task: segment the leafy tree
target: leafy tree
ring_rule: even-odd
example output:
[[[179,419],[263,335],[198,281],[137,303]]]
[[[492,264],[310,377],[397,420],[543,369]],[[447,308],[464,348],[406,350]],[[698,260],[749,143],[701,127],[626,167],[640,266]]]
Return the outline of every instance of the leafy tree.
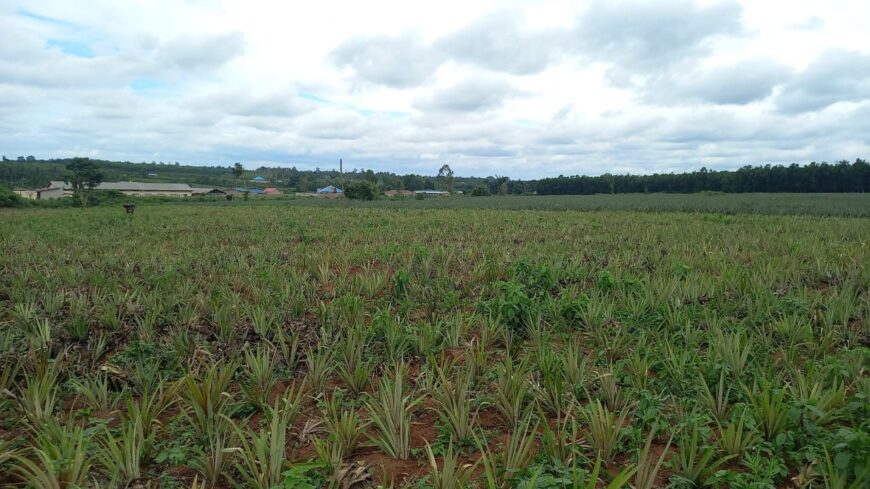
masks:
[[[446,163],[439,169],[437,178],[444,183],[445,188],[448,192],[453,193],[453,179],[454,173],[450,167]]]
[[[234,176],[236,179],[240,179],[244,173],[244,168],[240,162],[236,162],[233,167],[232,172]]]
[[[72,159],[70,163],[66,165],[66,169],[71,172],[70,182],[74,190],[75,195],[77,195],[83,208],[87,206],[89,195],[92,190],[103,181],[103,174],[100,165],[88,158],[77,157]]]
[[[5,207],[19,207],[24,205],[24,200],[18,195],[14,193],[10,190],[0,185],[0,208]]]
[[[412,174],[408,174],[401,177],[402,182],[404,189],[412,191],[419,190],[423,190],[425,187],[425,180],[421,176]]]
[[[506,195],[508,192],[508,187],[509,177],[505,176],[500,176],[496,175],[497,191],[498,195]]]
[[[488,187],[484,186],[475,187],[471,194],[473,196],[490,196],[491,194]]]
[[[355,181],[346,186],[344,193],[346,198],[358,200],[374,200],[376,194],[376,190],[373,184],[367,181]]]

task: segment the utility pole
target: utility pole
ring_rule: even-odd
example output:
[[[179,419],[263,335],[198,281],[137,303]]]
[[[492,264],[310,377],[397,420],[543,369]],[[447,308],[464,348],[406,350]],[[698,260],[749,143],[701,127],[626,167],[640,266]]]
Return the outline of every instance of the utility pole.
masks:
[[[342,191],[343,193],[346,189],[346,182],[344,181],[343,174],[343,159],[340,158],[340,183]]]

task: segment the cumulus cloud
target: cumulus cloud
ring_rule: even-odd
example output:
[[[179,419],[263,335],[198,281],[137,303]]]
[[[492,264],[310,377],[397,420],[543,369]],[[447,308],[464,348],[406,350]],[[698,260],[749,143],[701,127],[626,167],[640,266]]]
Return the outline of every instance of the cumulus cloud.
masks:
[[[846,50],[835,49],[827,51],[814,61],[803,71],[786,84],[776,100],[777,109],[789,113],[798,113],[822,109],[838,102],[855,102],[870,99],[870,55]]]
[[[709,48],[708,41],[715,36],[738,33],[741,29],[741,6],[733,1],[704,6],[700,6],[689,0],[668,0],[657,2],[636,2],[621,0],[599,0],[592,3],[579,18],[573,34],[576,48],[588,57],[607,60],[632,70],[651,71],[703,52]]]
[[[653,78],[645,89],[646,96],[652,103],[679,104],[699,102],[724,105],[742,105],[762,100],[771,95],[775,87],[789,79],[792,73],[790,68],[771,59],[751,59],[739,61],[735,63],[706,70],[683,71],[679,68],[670,71],[664,76]]]
[[[748,164],[870,157],[870,54],[864,41],[870,6],[860,2],[834,7],[819,3],[783,14],[763,2],[700,0],[562,2],[555,0],[488,5],[447,0],[437,5],[348,4],[340,17],[329,4],[284,5],[258,0],[225,3],[130,0],[121,8],[110,0],[84,0],[76,4],[46,0],[11,0],[0,8],[0,149],[6,155],[68,156],[74,154],[126,160],[164,160],[216,164],[236,161],[330,168],[340,156],[350,165],[402,172],[435,172],[445,161],[461,175],[505,174],[523,178],[578,173],[681,171],[700,167],[731,168]]]
[[[520,29],[518,17],[507,12],[500,12],[482,18],[440,40],[437,46],[451,59],[472,63],[491,70],[520,75],[532,74],[543,70],[560,51],[560,43],[563,37],[561,30],[539,31],[529,31]]]
[[[15,30],[5,31],[0,28],[0,45],[7,46],[0,51],[0,82],[51,87],[105,87],[128,83],[139,77],[162,78],[214,70],[243,53],[243,36],[240,32],[216,35],[177,37],[162,43],[141,39],[124,51],[84,57],[68,53],[56,48],[50,43],[26,32],[21,36]]]
[[[510,96],[518,95],[520,92],[505,80],[498,78],[470,78],[445,88],[437,90],[432,93],[415,101],[415,105],[418,109],[454,112],[479,112],[497,108]]]
[[[423,44],[418,35],[406,34],[401,36],[368,38],[358,37],[345,41],[330,54],[338,66],[352,68],[357,77],[366,82],[397,88],[404,88],[418,85],[428,81],[442,60],[441,56],[429,46]]]
[[[172,39],[160,46],[155,53],[155,61],[158,67],[165,67],[184,71],[215,68],[221,66],[230,60],[242,54],[244,50],[244,35],[238,32],[204,36],[183,36]]]
[[[236,90],[214,93],[190,99],[184,105],[195,111],[219,110],[227,115],[246,116],[293,117],[309,111],[313,109],[313,104],[309,101],[300,98],[290,91],[266,94],[252,94],[245,91]]]

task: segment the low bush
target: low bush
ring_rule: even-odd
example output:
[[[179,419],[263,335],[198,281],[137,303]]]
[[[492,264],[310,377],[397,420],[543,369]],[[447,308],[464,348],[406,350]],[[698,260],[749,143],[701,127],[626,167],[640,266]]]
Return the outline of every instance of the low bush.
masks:
[[[370,201],[375,199],[377,192],[374,185],[366,181],[358,181],[347,185],[344,191],[345,196],[349,199]]]
[[[0,187],[0,208],[6,207],[9,208],[23,207],[26,206],[26,201],[18,195],[14,193],[10,190],[4,187]]]

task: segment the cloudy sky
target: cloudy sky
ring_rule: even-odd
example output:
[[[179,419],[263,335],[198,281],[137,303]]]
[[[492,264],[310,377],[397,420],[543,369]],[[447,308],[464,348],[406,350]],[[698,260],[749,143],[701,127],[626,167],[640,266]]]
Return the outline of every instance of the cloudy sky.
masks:
[[[334,168],[341,156],[349,167],[432,174],[446,162],[460,175],[550,176],[559,174],[646,173],[708,168],[734,168],[747,164],[829,161],[870,157],[870,2],[785,0],[535,1],[482,0],[309,2],[189,0],[0,0],[0,154],[46,157],[77,155],[136,161],[176,161],[195,164],[295,165],[304,168]]]

